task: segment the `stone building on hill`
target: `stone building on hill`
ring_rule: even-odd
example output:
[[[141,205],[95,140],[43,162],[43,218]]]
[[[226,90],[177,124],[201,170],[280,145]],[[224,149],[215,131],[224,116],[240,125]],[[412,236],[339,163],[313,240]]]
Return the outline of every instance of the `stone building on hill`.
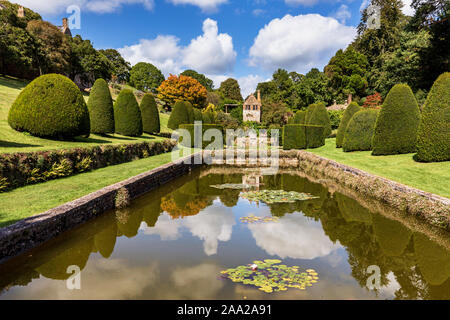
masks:
[[[327,107],[328,110],[344,110],[349,106],[352,101],[352,94],[349,94],[348,98],[345,103],[341,105],[340,103],[339,106],[336,102],[336,100],[334,100],[334,104],[330,106]]]
[[[252,94],[247,98],[243,105],[243,120],[244,122],[249,121],[261,123],[261,110],[262,106],[260,93],[259,89],[257,93],[257,98]]]

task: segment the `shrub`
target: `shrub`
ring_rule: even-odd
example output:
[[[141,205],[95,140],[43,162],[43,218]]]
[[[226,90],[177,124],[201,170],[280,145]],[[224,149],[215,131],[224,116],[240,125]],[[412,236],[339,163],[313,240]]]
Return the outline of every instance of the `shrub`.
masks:
[[[102,79],[97,79],[92,87],[87,105],[88,107],[90,119],[90,129],[91,133],[100,134],[114,133],[115,131],[114,114],[113,103],[108,85],[106,81]]]
[[[189,123],[189,118],[188,111],[186,105],[183,101],[180,101],[175,103],[168,121],[168,128],[172,129],[173,130],[177,130],[181,124],[185,124]]]
[[[396,84],[389,92],[385,100],[377,119],[372,143],[373,147],[372,155],[382,155],[401,154],[415,152],[416,148],[417,133],[420,120],[420,111],[416,100],[409,86],[405,84]]]
[[[152,94],[147,93],[144,96],[140,104],[140,108],[142,119],[143,131],[147,133],[160,133],[160,119],[158,110],[156,102]]]
[[[305,124],[305,120],[306,112],[301,110],[296,112],[293,118],[293,124]]]
[[[89,112],[83,97],[79,89],[71,80],[64,76],[56,74],[48,74],[39,77],[26,86],[25,88],[19,95],[11,107],[8,116],[8,123],[14,129],[18,131],[25,131],[35,136],[41,137],[58,138],[70,138],[81,135],[89,136],[90,128]]]
[[[184,141],[184,139],[180,138],[180,144],[186,147],[188,147],[193,148],[195,143],[195,125],[193,124],[183,124],[179,126],[179,129],[183,129],[188,131],[190,135],[191,139],[190,140],[190,144],[188,141]],[[206,148],[209,144],[213,143],[215,141],[203,141],[203,137],[205,132],[210,129],[217,129],[221,132],[223,137],[223,128],[221,125],[209,124],[202,124],[201,129],[202,127],[202,148]],[[198,128],[200,127],[199,125]]]
[[[195,115],[194,108],[190,102],[185,102],[186,107],[188,114],[188,118],[189,124],[194,124],[195,119]]]
[[[210,113],[208,112],[203,112],[202,114],[202,118],[203,124],[213,124],[212,118]]]
[[[323,135],[323,126],[311,125],[292,124],[290,125],[285,125],[283,128],[283,137],[282,142],[284,150],[297,149],[316,148],[325,145],[325,139]]]
[[[378,114],[378,110],[374,109],[364,109],[366,110],[361,110],[354,114],[349,123],[346,130],[344,138],[343,147],[343,152],[356,151],[367,151],[372,149],[372,142],[375,125]]]
[[[332,131],[338,129],[339,126],[343,116],[344,112],[343,110],[327,110],[328,114],[329,114]]]
[[[343,116],[339,125],[336,137],[336,146],[337,148],[341,148],[343,144],[345,133],[348,125],[353,115],[361,109],[359,105],[357,103],[353,102],[352,102],[343,113]]]
[[[428,95],[423,109],[421,122],[419,127],[417,145],[417,154],[415,158],[420,161],[430,162],[441,161],[446,161],[450,160],[450,73],[448,72],[439,76],[433,85]]]
[[[308,124],[311,118],[313,113],[315,110],[317,106],[317,104],[312,104],[308,106],[305,112],[305,119],[304,123],[307,124]]]
[[[324,139],[328,137],[331,133],[332,132],[331,127],[330,119],[326,108],[324,104],[323,103],[319,103],[314,105],[306,116],[306,124],[313,125],[321,126],[325,129],[323,131]],[[308,109],[310,108],[309,106]]]
[[[194,109],[194,121],[200,121],[204,120],[202,118],[202,112],[198,109]]]
[[[142,135],[143,131],[142,124],[142,118],[140,109],[132,90],[128,89],[123,89],[120,93],[114,105],[115,131],[121,135],[130,136],[138,136]]]

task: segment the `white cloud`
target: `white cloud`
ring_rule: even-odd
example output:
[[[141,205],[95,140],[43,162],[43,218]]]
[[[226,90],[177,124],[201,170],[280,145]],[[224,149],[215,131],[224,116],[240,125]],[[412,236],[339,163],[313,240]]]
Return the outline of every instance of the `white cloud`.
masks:
[[[228,2],[228,0],[167,0],[170,2],[176,5],[183,5],[187,4],[197,6],[201,8],[204,12],[212,12],[217,11],[217,10],[219,6]]]
[[[259,83],[264,81],[266,80],[262,77],[258,75],[247,75],[249,76],[241,77],[237,79],[240,86],[242,95],[244,99],[249,95],[252,93],[254,93],[258,84]]]
[[[250,57],[250,65],[255,66],[260,66],[272,71],[279,67],[300,72],[306,72],[313,67],[323,67],[338,49],[346,47],[354,38],[356,34],[356,28],[344,25],[338,22],[335,18],[329,17],[324,17],[318,14],[308,14],[295,16],[287,15],[280,19],[274,19],[270,23],[260,30],[249,53]]]
[[[351,18],[351,13],[348,6],[344,4],[342,4],[334,15],[335,18],[343,24],[345,24],[346,20]]]
[[[142,39],[136,44],[118,49],[122,56],[133,65],[139,62],[148,62],[153,64],[160,69],[167,76],[169,73],[176,74],[187,68],[194,69],[199,72],[211,75],[223,74],[232,70],[234,66],[237,55],[233,47],[232,37],[227,34],[218,32],[217,22],[211,19],[206,19],[203,24],[203,35],[193,39],[187,47],[180,46],[178,37],[168,35],[160,35],[156,38],[151,40],[146,39]]]
[[[285,0],[285,2],[286,4],[296,6],[301,5],[310,6],[316,4],[318,0]]]

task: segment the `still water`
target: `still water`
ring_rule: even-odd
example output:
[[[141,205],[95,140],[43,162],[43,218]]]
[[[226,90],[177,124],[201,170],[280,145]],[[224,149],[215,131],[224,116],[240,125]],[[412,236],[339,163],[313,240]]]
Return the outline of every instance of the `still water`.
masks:
[[[433,239],[379,213],[370,211],[354,200],[302,177],[287,173],[269,176],[263,176],[256,173],[231,171],[220,174],[202,168],[174,181],[134,201],[131,207],[105,214],[73,231],[67,233],[28,254],[0,266],[0,299],[426,299],[450,299],[450,254],[447,235],[441,235]],[[320,279],[305,291],[292,288],[281,292],[265,293],[252,286],[221,278],[221,270],[252,264],[254,260],[279,259],[285,266],[299,266],[301,270],[314,269]],[[239,195],[246,190],[216,189],[209,186],[226,183],[251,184],[255,190],[283,190],[309,193],[319,198],[287,204],[269,204],[250,202]],[[67,290],[68,267],[74,265],[80,268],[81,290]],[[367,281],[374,271],[367,272],[370,265],[380,269],[380,286],[376,289],[368,289]],[[239,218],[251,215],[262,217],[280,217],[265,223],[243,223]]]

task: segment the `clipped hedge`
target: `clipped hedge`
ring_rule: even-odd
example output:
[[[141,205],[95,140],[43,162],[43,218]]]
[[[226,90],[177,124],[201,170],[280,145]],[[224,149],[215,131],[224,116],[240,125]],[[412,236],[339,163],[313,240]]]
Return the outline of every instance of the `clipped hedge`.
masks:
[[[114,105],[115,131],[120,134],[126,136],[141,136],[143,132],[141,111],[132,90],[128,89],[123,89],[120,93]]]
[[[168,122],[168,128],[172,129],[173,130],[177,130],[181,124],[185,124],[190,123],[188,111],[186,103],[182,101],[178,101],[180,102],[176,102],[172,109]]]
[[[293,119],[293,123],[291,124],[305,124],[305,121],[306,113],[307,112],[299,110],[301,111],[297,111]]]
[[[180,141],[179,139],[180,144],[186,147],[188,147],[193,148],[195,144],[195,125],[193,124],[183,124],[179,126],[179,129],[183,129],[188,131],[190,135],[191,139],[190,138],[190,143],[184,140],[181,134],[180,135]],[[210,129],[218,129],[222,134],[223,144],[224,139],[223,128],[221,125],[209,124],[205,124],[203,123],[201,127],[202,127],[202,148],[204,149],[210,144],[214,142],[215,141],[203,141],[203,137],[205,132]]]
[[[155,100],[152,94],[148,93],[144,95],[144,96],[140,104],[141,117],[142,117],[143,132],[150,133],[150,134],[155,133],[160,133],[160,118],[158,108]]]
[[[109,145],[104,145],[86,148],[78,148],[66,150],[4,154],[0,155],[0,192],[6,191],[26,185],[33,184],[64,177],[100,168],[132,161],[138,159],[169,152],[174,148],[176,144],[174,140],[165,140],[161,142],[144,142],[131,144]]]
[[[39,137],[55,138],[64,139],[82,135],[89,136],[90,130],[90,122],[88,108],[80,91],[76,85],[67,77],[57,74],[48,74],[39,77],[30,83],[23,89],[10,108],[8,116],[8,123],[14,130],[28,132],[33,135]]]
[[[203,112],[202,115],[202,120],[203,124],[213,124],[212,117],[211,119],[211,114],[208,112]]]
[[[375,128],[375,125],[378,114],[378,110],[374,109],[365,109],[355,113],[348,124],[345,134],[344,138],[343,147],[343,152],[358,151],[367,151],[372,149],[372,141]]]
[[[325,139],[323,133],[323,127],[315,125],[287,124],[283,128],[283,137],[282,142],[284,150],[298,149],[315,148],[325,145]]]
[[[350,121],[354,114],[358,112],[361,108],[356,102],[352,102],[346,109],[344,112],[343,116],[339,125],[336,137],[336,147],[338,148],[342,148],[344,140],[345,133],[348,125]]]
[[[419,127],[417,145],[417,154],[414,158],[419,161],[428,162],[446,161],[450,160],[450,72],[446,72],[438,77],[431,89],[427,97],[422,113],[422,118]]]
[[[411,153],[416,151],[417,134],[420,121],[420,112],[418,104],[410,87],[405,84],[396,84],[389,92],[384,102],[376,122],[375,130],[372,143],[373,147],[372,155],[387,155]]]
[[[97,134],[106,134],[115,132],[114,113],[113,103],[110,92],[107,82],[103,79],[97,79],[94,84],[90,92],[89,99],[87,104],[89,112],[90,120],[90,132]]]
[[[330,119],[326,107],[323,103],[319,103],[308,107],[308,108],[306,116],[306,120],[305,124],[312,125],[321,126],[324,128],[323,133],[324,139],[331,135],[332,132]]]
[[[198,109],[194,108],[194,121],[200,121],[204,120],[202,118],[202,112]]]

